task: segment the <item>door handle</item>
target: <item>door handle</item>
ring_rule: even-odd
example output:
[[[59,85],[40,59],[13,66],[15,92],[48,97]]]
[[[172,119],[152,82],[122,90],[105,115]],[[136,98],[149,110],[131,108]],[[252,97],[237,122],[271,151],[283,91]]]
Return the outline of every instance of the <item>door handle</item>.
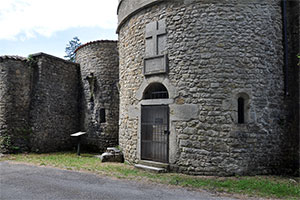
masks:
[[[169,136],[170,132],[171,131],[166,130],[165,129],[164,134],[168,134]]]

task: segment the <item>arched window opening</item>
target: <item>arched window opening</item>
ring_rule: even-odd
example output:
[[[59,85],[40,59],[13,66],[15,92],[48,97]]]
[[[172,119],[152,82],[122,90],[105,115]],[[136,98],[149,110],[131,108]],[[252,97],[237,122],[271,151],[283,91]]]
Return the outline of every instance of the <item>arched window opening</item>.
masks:
[[[245,123],[245,101],[243,97],[239,97],[238,100],[238,123],[241,124]]]
[[[169,98],[168,92],[166,88],[163,84],[159,83],[151,83],[146,89],[144,93],[143,99],[164,99]]]

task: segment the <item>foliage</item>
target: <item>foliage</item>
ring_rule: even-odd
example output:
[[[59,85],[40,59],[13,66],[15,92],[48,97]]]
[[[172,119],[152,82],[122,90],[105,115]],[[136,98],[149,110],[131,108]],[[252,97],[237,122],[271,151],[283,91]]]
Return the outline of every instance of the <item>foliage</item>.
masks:
[[[269,176],[239,177],[206,177],[192,176],[172,173],[162,174],[153,173],[139,170],[127,164],[115,163],[101,163],[100,159],[90,154],[82,154],[78,156],[74,153],[53,153],[51,154],[19,154],[2,158],[0,160],[14,160],[20,162],[30,163],[45,166],[51,166],[69,170],[86,171],[107,176],[117,177],[118,178],[148,181],[158,183],[175,185],[197,189],[206,189],[211,191],[224,192],[232,194],[240,194],[257,197],[277,198],[286,199],[300,199],[300,188],[299,179],[291,178],[287,177]]]
[[[18,153],[26,151],[29,149],[28,145],[30,141],[30,135],[32,134],[32,130],[30,127],[26,126],[22,127],[18,127],[11,129],[7,131],[3,131],[0,136],[0,152],[9,153]],[[18,142],[15,141],[17,140]]]
[[[27,57],[27,61],[29,64],[29,66],[33,67],[34,66],[38,63],[37,62],[35,58],[34,58],[32,54],[31,54]]]
[[[11,146],[11,137],[5,133],[1,135],[0,138],[0,150],[3,151],[8,151],[8,150]]]
[[[75,51],[81,44],[80,39],[76,36],[77,37],[73,37],[73,38],[70,42],[69,40],[69,45],[68,43],[65,49],[66,56],[63,56],[67,59],[72,62],[75,62],[75,58],[76,54]]]

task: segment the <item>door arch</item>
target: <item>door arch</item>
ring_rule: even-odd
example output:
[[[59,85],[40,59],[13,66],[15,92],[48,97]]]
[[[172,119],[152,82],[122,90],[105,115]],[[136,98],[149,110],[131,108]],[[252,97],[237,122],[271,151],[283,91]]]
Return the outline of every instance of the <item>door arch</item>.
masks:
[[[148,160],[166,163],[168,163],[169,155],[169,105],[159,105],[142,105],[141,110],[141,160]],[[162,84],[158,83],[151,83],[146,89],[143,95],[143,99],[164,99],[168,98],[168,92],[166,88]]]

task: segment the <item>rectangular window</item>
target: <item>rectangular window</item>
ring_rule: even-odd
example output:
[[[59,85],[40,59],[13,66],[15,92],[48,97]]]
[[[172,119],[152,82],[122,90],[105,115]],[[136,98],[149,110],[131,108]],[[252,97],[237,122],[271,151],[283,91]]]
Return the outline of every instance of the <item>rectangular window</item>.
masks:
[[[244,100],[241,96],[239,99],[238,97],[238,122],[239,124],[243,124],[245,122],[244,117],[244,113],[245,115],[244,110]]]
[[[105,123],[106,121],[106,115],[105,108],[101,108],[100,111],[100,123]]]

